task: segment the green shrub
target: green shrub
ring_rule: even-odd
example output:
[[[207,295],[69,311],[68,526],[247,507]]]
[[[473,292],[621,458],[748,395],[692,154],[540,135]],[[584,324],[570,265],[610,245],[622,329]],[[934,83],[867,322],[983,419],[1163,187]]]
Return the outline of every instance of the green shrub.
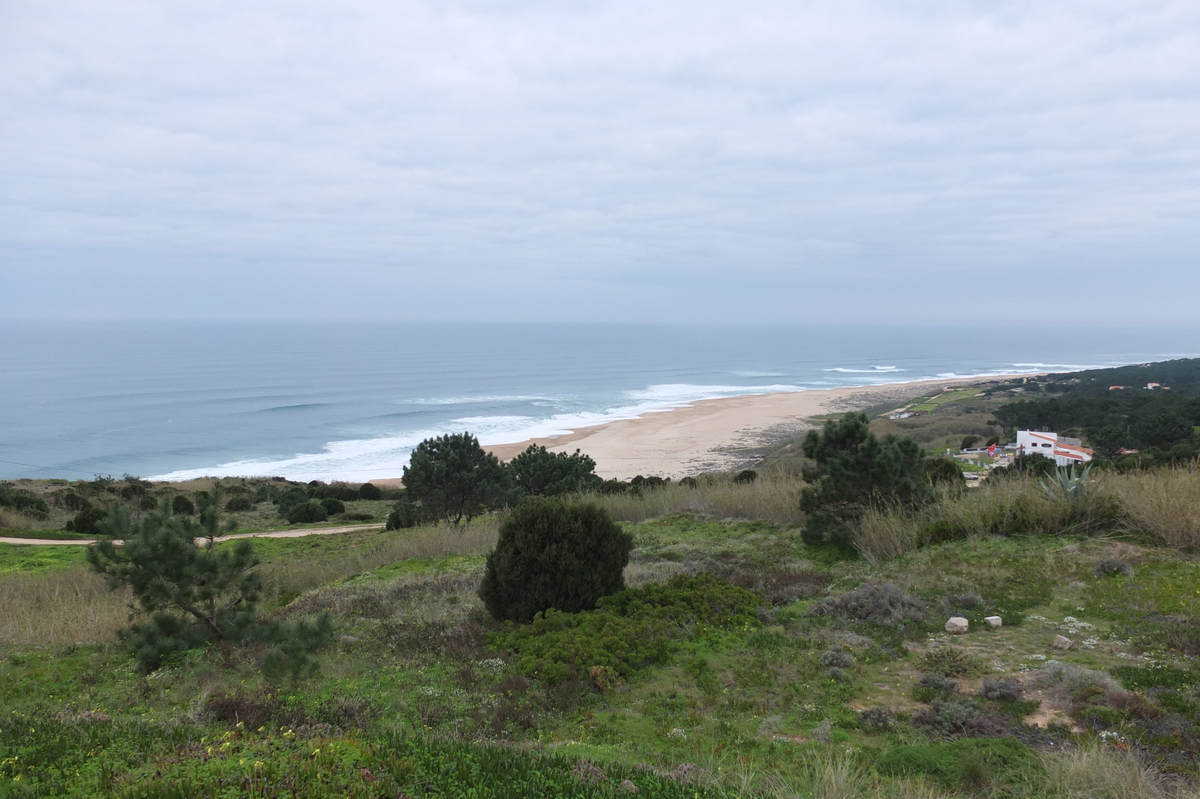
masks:
[[[860,621],[895,630],[899,630],[923,624],[925,617],[925,602],[892,584],[867,583],[843,594],[821,600],[809,612],[812,616],[832,616],[844,621]]]
[[[236,496],[228,500],[225,506],[226,512],[234,513],[235,512],[247,512],[253,509],[253,503],[250,497],[244,496]]]
[[[107,515],[107,510],[103,508],[90,507],[81,511],[65,524],[65,530],[89,536],[97,536],[101,534],[100,525]]]
[[[1126,689],[1141,691],[1149,689],[1162,688],[1178,690],[1200,685],[1200,676],[1195,672],[1164,664],[1155,664],[1147,666],[1119,666],[1109,670]]]
[[[846,650],[839,646],[834,646],[822,653],[820,659],[821,665],[827,668],[848,668],[854,664],[854,657]]]
[[[937,486],[948,486],[952,488],[960,488],[965,486],[966,481],[963,475],[963,470],[957,461],[951,458],[943,457],[941,458],[926,458],[925,463],[925,473],[931,484]]]
[[[0,507],[8,507],[21,512],[36,515],[45,515],[50,511],[44,499],[29,491],[17,488],[11,482],[0,482]]]
[[[278,496],[277,501],[277,508],[280,516],[287,518],[295,507],[310,502],[310,495],[304,490],[294,486]]]
[[[339,499],[328,497],[320,501],[321,506],[325,511],[328,516],[331,516],[345,513],[346,508],[344,503]]]
[[[912,722],[915,726],[925,728],[932,734],[951,738],[970,737],[1000,737],[1007,733],[1009,725],[1002,719],[976,699],[970,698],[933,699],[930,707],[922,709],[913,715]]]
[[[915,700],[922,702],[931,702],[935,699],[948,697],[958,692],[958,683],[943,674],[935,673],[926,673],[914,686],[912,695]]]
[[[746,484],[751,483],[758,479],[758,472],[752,469],[747,469],[739,472],[733,477],[733,482],[737,484]]]
[[[314,501],[309,501],[292,507],[287,514],[287,519],[290,524],[305,523],[313,523],[326,521],[328,516],[326,511],[320,502]]]
[[[173,515],[191,516],[195,514],[195,507],[193,502],[185,495],[179,494],[173,497],[171,507]]]
[[[984,680],[979,693],[981,697],[994,701],[1015,702],[1022,699],[1023,690],[1019,682],[1009,679],[990,678]]]
[[[63,507],[69,510],[77,512],[91,507],[91,503],[85,498],[79,494],[72,491],[65,491],[58,497]]]
[[[965,776],[977,779],[969,773],[978,771],[979,763],[991,782],[1021,781],[1024,775],[1042,771],[1038,759],[1025,745],[1012,738],[963,738],[954,742],[896,746],[883,752],[875,762],[876,771],[887,776],[904,777],[928,776],[950,786],[963,785]]]
[[[987,667],[981,658],[957,647],[949,646],[940,646],[923,653],[917,660],[918,667],[924,671],[950,677],[977,677],[987,672]]]
[[[369,482],[361,485],[357,492],[358,498],[364,500],[378,500],[382,498],[382,489]]]
[[[1094,577],[1119,576],[1131,576],[1133,573],[1133,567],[1127,561],[1115,558],[1107,558],[1098,562],[1093,570]]]
[[[414,503],[406,497],[396,502],[386,521],[385,530],[410,529],[418,526],[430,520],[419,503]]]
[[[492,638],[493,644],[516,652],[519,671],[552,682],[586,678],[593,667],[603,667],[626,679],[648,665],[665,661],[677,641],[699,639],[712,629],[739,629],[758,626],[757,609],[763,606],[763,599],[709,575],[680,576],[671,579],[667,584],[654,584],[621,592],[599,600],[596,610],[573,614],[551,610],[537,616],[531,624]]]
[[[632,536],[621,529],[604,510],[593,504],[571,504],[552,498],[531,497],[522,502],[501,524],[496,548],[488,555],[479,594],[489,612],[494,618],[528,622],[538,613],[552,608],[570,613],[594,608],[598,599],[624,589],[623,572],[633,545]]]

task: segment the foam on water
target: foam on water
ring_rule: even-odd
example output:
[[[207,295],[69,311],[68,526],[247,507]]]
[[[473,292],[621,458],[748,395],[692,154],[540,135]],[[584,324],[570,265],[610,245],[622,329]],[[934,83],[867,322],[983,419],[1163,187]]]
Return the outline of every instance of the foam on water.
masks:
[[[1049,331],[1020,326],[931,328],[865,327],[732,328],[684,326],[349,323],[334,325],[22,323],[0,321],[0,404],[6,415],[0,436],[0,480],[26,476],[79,478],[126,473],[178,480],[204,475],[280,475],[299,480],[399,476],[414,446],[427,437],[468,430],[488,445],[512,443],[662,411],[720,397],[951,378],[1075,370],[1196,355],[1197,332],[1101,328]]]

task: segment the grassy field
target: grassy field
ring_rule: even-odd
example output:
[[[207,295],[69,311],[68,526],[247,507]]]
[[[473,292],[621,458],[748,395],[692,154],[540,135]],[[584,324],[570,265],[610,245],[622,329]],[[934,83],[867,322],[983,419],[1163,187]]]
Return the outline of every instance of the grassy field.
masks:
[[[1055,504],[1032,483],[1013,480],[942,498],[920,516],[878,514],[863,524],[857,553],[806,546],[799,537],[798,482],[784,475],[736,486],[725,479],[599,499],[634,535],[635,548],[625,576],[631,591],[667,591],[658,611],[636,618],[591,610],[551,629],[499,624],[486,615],[476,594],[485,556],[497,538],[498,518],[484,518],[462,530],[441,528],[255,541],[268,587],[266,613],[286,619],[333,613],[339,639],[314,680],[271,685],[260,675],[260,650],[233,647],[194,652],[145,678],[116,644],[128,601],[85,570],[80,548],[0,545],[0,794],[18,796],[507,796],[802,797],[1195,797],[1200,752],[1200,473],[1184,471],[1102,476],[1087,506]],[[968,634],[951,636],[942,627],[951,614],[970,619]],[[1070,638],[1070,649],[1055,648],[1055,636]]]

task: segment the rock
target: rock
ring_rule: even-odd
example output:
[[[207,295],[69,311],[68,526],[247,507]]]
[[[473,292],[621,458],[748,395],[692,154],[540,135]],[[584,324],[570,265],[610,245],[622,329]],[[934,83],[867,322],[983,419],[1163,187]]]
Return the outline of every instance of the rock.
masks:
[[[1002,617],[998,616],[987,616],[984,620],[989,626],[994,628],[998,628],[1002,626]]]
[[[964,634],[968,632],[969,628],[969,619],[962,617],[950,617],[945,625],[945,631],[952,634]]]
[[[1073,641],[1070,639],[1062,635],[1056,635],[1052,644],[1055,649],[1066,650],[1073,648]]]

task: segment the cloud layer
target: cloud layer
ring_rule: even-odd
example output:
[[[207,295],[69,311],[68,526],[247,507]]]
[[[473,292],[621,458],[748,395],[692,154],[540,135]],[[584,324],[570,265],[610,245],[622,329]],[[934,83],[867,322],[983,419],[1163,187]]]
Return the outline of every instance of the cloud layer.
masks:
[[[1200,288],[1200,6],[1192,2],[810,2],[550,2],[546,0],[205,3],[102,2],[8,4],[0,16],[0,285],[30,315],[328,316],[643,319],[903,318],[985,301],[1005,302],[1026,286],[1146,320],[1193,321]]]

